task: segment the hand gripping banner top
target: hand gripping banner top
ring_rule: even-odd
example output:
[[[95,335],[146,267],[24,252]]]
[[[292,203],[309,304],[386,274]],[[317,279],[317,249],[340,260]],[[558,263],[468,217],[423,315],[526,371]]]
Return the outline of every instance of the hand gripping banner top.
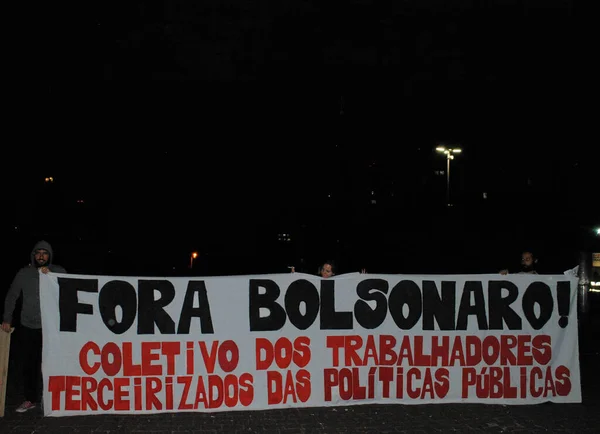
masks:
[[[48,416],[103,414],[144,414],[167,412],[216,412],[366,404],[481,403],[494,404],[581,403],[576,296],[577,278],[560,275],[433,275],[345,274],[326,279],[301,273],[207,277],[124,277],[48,273],[40,276],[43,337],[44,414]]]

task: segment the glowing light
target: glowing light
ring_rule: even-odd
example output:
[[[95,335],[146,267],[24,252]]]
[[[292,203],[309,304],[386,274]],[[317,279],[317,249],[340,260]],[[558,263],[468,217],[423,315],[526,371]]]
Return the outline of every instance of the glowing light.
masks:
[[[190,258],[190,262],[189,266],[191,270],[193,267],[194,261],[198,256],[198,252],[195,251],[191,253]]]

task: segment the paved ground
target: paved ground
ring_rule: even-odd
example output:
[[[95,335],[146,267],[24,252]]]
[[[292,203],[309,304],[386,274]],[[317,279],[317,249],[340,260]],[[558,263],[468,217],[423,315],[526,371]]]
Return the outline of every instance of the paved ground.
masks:
[[[20,415],[14,411],[21,399],[17,373],[18,363],[11,363],[8,385],[5,417],[0,419],[0,434],[30,433],[78,433],[82,432],[109,433],[313,433],[426,433],[449,432],[474,433],[504,433],[509,432],[532,433],[600,433],[600,333],[586,333],[580,341],[583,397],[583,404],[547,404],[524,406],[505,406],[476,404],[382,405],[366,405],[346,407],[277,410],[204,414],[200,413],[181,413],[144,416],[127,415],[113,416],[43,417],[41,410],[36,409]],[[599,330],[600,319],[593,324],[593,328]]]

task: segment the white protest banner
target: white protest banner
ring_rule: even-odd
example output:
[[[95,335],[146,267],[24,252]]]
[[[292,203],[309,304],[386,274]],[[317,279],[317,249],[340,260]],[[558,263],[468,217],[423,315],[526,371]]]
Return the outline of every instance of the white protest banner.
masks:
[[[559,403],[581,402],[577,325],[576,278],[560,275],[388,275],[348,274],[326,279],[299,273],[245,276],[152,278],[47,274],[40,277],[43,332],[44,413],[49,416],[96,414],[135,414],[169,412],[246,410],[381,403],[423,404],[438,403],[534,404],[549,401]]]

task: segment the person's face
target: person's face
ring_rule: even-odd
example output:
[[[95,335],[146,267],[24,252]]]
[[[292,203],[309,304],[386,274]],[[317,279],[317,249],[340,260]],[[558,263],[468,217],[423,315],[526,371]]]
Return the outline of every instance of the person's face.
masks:
[[[39,266],[43,266],[47,265],[49,258],[49,253],[47,250],[43,249],[39,249],[34,252],[34,259],[37,265]]]
[[[321,277],[326,278],[332,277],[333,273],[331,264],[324,264],[321,270]]]
[[[522,266],[528,269],[532,268],[534,264],[534,258],[531,252],[523,252],[521,262]]]

